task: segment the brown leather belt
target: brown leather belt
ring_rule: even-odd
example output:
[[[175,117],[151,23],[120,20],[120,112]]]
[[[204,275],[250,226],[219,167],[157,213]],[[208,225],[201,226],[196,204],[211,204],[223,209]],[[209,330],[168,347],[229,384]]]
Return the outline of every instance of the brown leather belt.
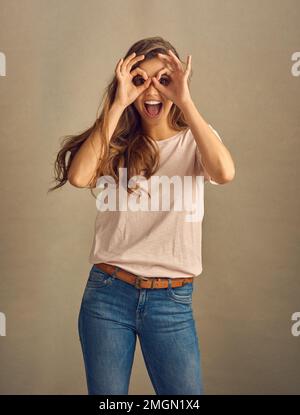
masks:
[[[135,286],[137,288],[168,288],[168,279],[171,279],[171,287],[178,287],[183,285],[189,282],[193,282],[193,277],[172,278],[164,277],[163,278],[157,277],[145,278],[129,272],[117,266],[105,263],[96,263],[95,266],[100,269],[109,274],[112,274],[118,278],[130,284]]]

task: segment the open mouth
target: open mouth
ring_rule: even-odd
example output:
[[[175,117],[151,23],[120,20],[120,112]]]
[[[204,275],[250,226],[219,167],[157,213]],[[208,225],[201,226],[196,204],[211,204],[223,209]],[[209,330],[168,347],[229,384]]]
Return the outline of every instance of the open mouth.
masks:
[[[162,109],[163,104],[161,102],[159,103],[153,104],[149,104],[144,102],[144,106],[146,114],[150,117],[153,118],[157,117],[160,113]]]

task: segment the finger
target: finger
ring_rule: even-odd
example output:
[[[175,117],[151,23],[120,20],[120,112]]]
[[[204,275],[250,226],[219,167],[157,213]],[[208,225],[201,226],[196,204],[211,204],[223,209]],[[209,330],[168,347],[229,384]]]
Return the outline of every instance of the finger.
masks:
[[[171,72],[174,72],[176,69],[170,62],[164,61],[165,67],[167,69]]]
[[[134,51],[133,53],[128,56],[128,57],[124,59],[120,70],[122,74],[123,72],[124,74],[124,72],[126,69],[128,62],[135,57],[136,53]]]
[[[162,59],[167,65],[170,70],[175,70],[177,68],[174,63],[174,60],[173,62],[170,56],[163,55],[165,54],[158,53],[158,57]]]
[[[130,60],[126,66],[126,70],[129,71],[131,70],[132,66],[134,66],[135,63],[144,59],[145,57],[145,55],[139,55]]]
[[[163,93],[164,92],[166,88],[163,86],[161,84],[157,79],[158,78],[154,77],[152,78],[151,78],[155,87],[161,92]]]
[[[188,55],[187,62],[187,67],[185,71],[185,76],[187,76],[188,77],[190,73],[191,69],[191,67],[192,55]]]
[[[168,50],[168,52],[171,58],[173,59],[174,63],[178,69],[182,69],[182,65],[181,62],[172,50]]]
[[[155,87],[164,97],[168,99],[168,88],[164,86],[154,77],[153,76],[152,80]]]
[[[156,79],[159,80],[160,80],[160,77],[165,74],[167,75],[171,75],[172,70],[171,72],[168,68],[164,68],[160,70],[156,76]]]
[[[120,68],[123,61],[123,58],[121,58],[118,62],[115,69],[115,73],[119,75],[120,75]]]
[[[151,78],[148,78],[144,83],[143,85],[137,87],[138,92],[141,93],[146,89],[148,88],[151,82]]]
[[[133,77],[139,74],[143,77],[144,80],[147,80],[148,78],[148,76],[146,72],[142,69],[138,67],[136,68],[129,73],[133,76]]]

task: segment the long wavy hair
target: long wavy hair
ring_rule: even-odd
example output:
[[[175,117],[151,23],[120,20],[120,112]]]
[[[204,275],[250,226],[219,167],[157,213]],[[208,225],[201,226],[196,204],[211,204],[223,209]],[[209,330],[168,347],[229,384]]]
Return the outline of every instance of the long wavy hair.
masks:
[[[159,150],[156,140],[144,133],[139,114],[133,103],[125,108],[109,141],[108,138],[108,113],[114,101],[118,85],[118,81],[115,74],[105,90],[98,111],[101,109],[101,113],[97,117],[93,125],[86,130],[76,135],[64,136],[54,164],[54,180],[58,183],[47,191],[52,191],[64,185],[68,180],[68,172],[73,159],[82,144],[93,134],[98,131],[101,138],[101,154],[97,155],[98,162],[94,175],[86,187],[92,190],[95,186],[97,180],[100,176],[107,175],[114,177],[115,182],[119,184],[119,167],[127,168],[127,185],[129,180],[133,176],[142,174],[147,180],[156,172],[159,166]],[[175,48],[160,36],[143,38],[132,45],[125,55],[124,60],[135,51],[136,55],[145,55],[144,61],[154,58],[159,53],[166,54],[170,48],[186,68],[186,63],[181,60]],[[188,125],[181,110],[173,103],[168,115],[168,121],[171,128],[178,131],[185,130]],[[139,62],[135,62],[131,69],[132,70],[139,66]],[[130,194],[132,190],[127,186],[127,190]],[[192,70],[188,80],[188,85],[192,74]]]

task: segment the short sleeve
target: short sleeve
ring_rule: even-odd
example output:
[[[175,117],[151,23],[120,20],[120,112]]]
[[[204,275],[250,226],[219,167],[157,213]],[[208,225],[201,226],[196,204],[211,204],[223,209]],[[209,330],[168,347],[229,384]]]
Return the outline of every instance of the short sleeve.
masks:
[[[203,176],[204,174],[204,182],[209,182],[212,184],[218,185],[220,183],[215,182],[209,175],[207,171],[203,165],[201,159],[201,154],[199,151],[198,147],[196,145],[196,162],[198,166],[197,166],[200,171]],[[209,126],[222,143],[223,142],[218,132],[209,124],[208,124]]]

